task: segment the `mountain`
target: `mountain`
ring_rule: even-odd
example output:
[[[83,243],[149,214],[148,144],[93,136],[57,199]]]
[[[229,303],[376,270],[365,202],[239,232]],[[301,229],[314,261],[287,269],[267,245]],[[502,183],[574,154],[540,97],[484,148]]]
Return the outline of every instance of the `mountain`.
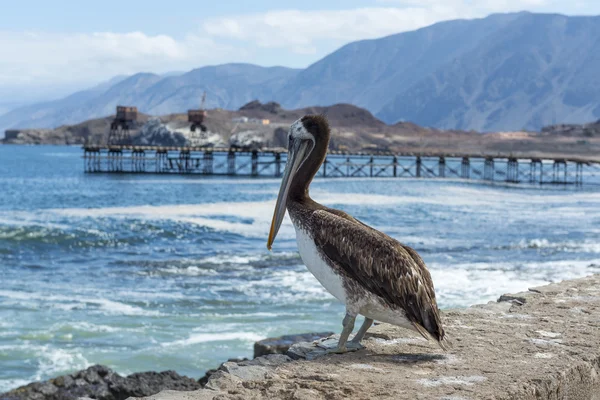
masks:
[[[128,77],[112,80],[110,84],[104,84],[88,90],[78,92],[63,99],[41,103],[19,108],[0,116],[0,130],[12,128],[54,128],[61,125],[74,124],[90,119],[114,114],[116,105],[136,105],[141,112],[155,115],[178,112],[199,107],[203,91],[207,92],[206,107],[237,108],[254,99],[269,100],[274,92],[299,71],[295,69],[280,67],[265,68],[249,64],[227,64],[218,66],[202,67],[183,74],[173,73],[158,75],[150,73],[139,73]]]
[[[50,128],[112,114],[117,104],[136,105],[143,113],[158,114],[181,112],[199,105],[202,92],[207,91],[207,107],[235,109],[251,100],[276,101],[286,108],[295,109],[316,105],[326,106],[338,103],[349,103],[365,108],[387,124],[406,121],[437,128],[488,131],[538,130],[547,125],[562,123],[582,123],[600,119],[600,59],[600,17],[571,17],[562,15],[522,13],[496,14],[480,19],[447,21],[417,30],[372,40],[363,40],[346,45],[303,70],[278,67],[266,68],[248,64],[230,64],[199,68],[183,74],[174,73],[167,76],[139,74],[120,80],[108,88],[83,91],[61,100],[16,109],[0,117],[0,129],[36,127]]]
[[[302,71],[277,94],[276,98],[284,105],[298,107],[310,104],[329,104],[344,100],[366,108],[388,123],[405,120],[436,128],[470,129],[485,131],[539,129],[544,125],[559,122],[586,122],[600,117],[600,75],[593,71],[600,71],[600,17],[572,17],[521,12],[514,14],[495,14],[483,19],[446,21],[421,29],[377,39],[350,43]]]
[[[403,118],[442,128],[465,128],[488,131],[524,129],[538,129],[544,125],[560,122],[579,123],[598,119],[600,115],[600,58],[600,17],[569,17],[558,15],[519,14],[518,17],[481,39],[477,45],[465,50],[463,54],[414,84],[377,112],[377,116],[387,121]]]

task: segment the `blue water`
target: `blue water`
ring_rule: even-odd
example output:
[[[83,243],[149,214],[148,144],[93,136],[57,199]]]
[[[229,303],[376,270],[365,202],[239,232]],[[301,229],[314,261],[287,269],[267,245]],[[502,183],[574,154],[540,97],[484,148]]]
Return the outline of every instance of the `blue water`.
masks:
[[[293,229],[286,219],[271,254],[265,249],[266,239],[279,182],[274,179],[232,179],[185,176],[84,175],[80,148],[0,146],[0,391],[100,363],[125,374],[137,371],[172,369],[195,378],[230,357],[251,356],[253,342],[268,336],[311,331],[339,330],[343,309],[304,268],[296,252]],[[431,269],[441,307],[463,307],[549,282],[600,272],[600,195],[597,188],[586,189],[491,185],[446,180],[384,179],[320,179],[313,184],[312,196],[321,202],[346,211],[418,249]]]

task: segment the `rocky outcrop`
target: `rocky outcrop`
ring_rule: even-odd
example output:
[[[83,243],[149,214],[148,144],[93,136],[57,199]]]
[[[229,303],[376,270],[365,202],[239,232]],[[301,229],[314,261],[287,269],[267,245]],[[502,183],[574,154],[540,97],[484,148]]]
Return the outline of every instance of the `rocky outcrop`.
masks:
[[[254,100],[242,106],[239,110],[242,111],[264,111],[269,113],[276,114],[282,110],[282,108],[280,104],[276,102],[268,102],[264,104],[257,100]]]
[[[254,358],[270,354],[285,354],[291,346],[297,343],[308,342],[312,342],[319,339],[333,335],[333,332],[321,332],[319,333],[312,333],[293,335],[286,335],[273,338],[269,338],[259,341],[254,344]]]
[[[144,400],[275,399],[423,399],[469,399],[524,400],[561,399],[598,400],[600,391],[600,274],[590,277],[533,288],[526,292],[503,296],[499,301],[460,310],[451,310],[443,313],[444,323],[454,347],[445,353],[436,345],[403,329],[384,324],[373,327],[367,335],[364,349],[340,355],[327,353],[327,348],[335,345],[335,338],[293,345],[286,355],[270,355],[247,362],[227,363],[209,378],[204,389],[186,393],[167,391]]]
[[[181,376],[173,371],[136,373],[123,378],[105,366],[97,365],[70,375],[66,375],[42,382],[35,382],[0,395],[0,400],[70,400],[79,399],[118,400],[125,399],[131,396],[148,396],[164,390],[190,391],[202,388],[215,373],[231,373],[240,370],[242,374],[248,372],[242,369],[251,366],[270,366],[282,360],[289,361],[288,357],[272,357],[255,361],[244,358],[229,359],[217,368],[208,370],[204,376],[197,381],[191,378]],[[310,340],[314,340],[331,335],[331,332],[290,335],[265,339],[254,344],[255,357],[273,354],[283,354],[294,344]]]
[[[542,133],[561,136],[596,137],[600,137],[600,120],[592,123],[584,124],[562,124],[547,126],[542,129]]]
[[[236,133],[231,136],[229,141],[231,147],[238,148],[254,150],[255,149],[259,149],[265,145],[265,139],[262,133],[257,131],[249,130]]]
[[[153,395],[162,390],[170,389],[180,391],[190,391],[200,389],[201,385],[196,380],[180,375],[173,371],[136,373],[125,377],[120,376],[105,366],[97,365],[71,375],[62,376],[48,381],[32,383],[0,395],[0,400],[74,400],[85,397],[100,400],[123,400],[133,396],[137,397]]]
[[[143,125],[138,135],[135,136],[132,140],[134,145],[157,146],[184,146],[187,144],[187,140],[183,134],[171,129],[165,124],[159,120],[161,119],[153,118]]]

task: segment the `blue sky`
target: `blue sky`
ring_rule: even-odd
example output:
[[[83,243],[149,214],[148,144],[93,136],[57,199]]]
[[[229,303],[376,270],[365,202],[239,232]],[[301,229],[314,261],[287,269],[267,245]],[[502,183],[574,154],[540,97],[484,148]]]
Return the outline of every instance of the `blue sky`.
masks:
[[[305,67],[348,42],[378,37],[419,28],[442,20],[485,17],[491,13],[528,10],[534,12],[556,12],[572,15],[600,15],[600,0],[307,0],[301,1],[251,0],[195,0],[103,0],[99,1],[69,0],[2,0],[0,7],[0,114],[8,108],[7,99],[16,104],[65,94],[77,88],[88,87],[117,75],[130,74],[142,71],[160,73],[189,70],[201,66],[232,62],[248,62],[266,66],[277,65]]]

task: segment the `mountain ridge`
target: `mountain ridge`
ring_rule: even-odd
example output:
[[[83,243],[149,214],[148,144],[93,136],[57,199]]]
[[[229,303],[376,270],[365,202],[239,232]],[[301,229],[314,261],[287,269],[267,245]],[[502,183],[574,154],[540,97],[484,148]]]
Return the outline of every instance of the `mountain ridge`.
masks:
[[[234,110],[252,100],[275,101],[290,109],[348,103],[363,107],[388,124],[404,121],[437,128],[488,131],[538,130],[547,125],[562,123],[583,123],[600,119],[600,77],[595,71],[600,70],[600,16],[574,16],[520,12],[504,14],[493,14],[485,18],[444,21],[413,31],[349,43],[305,68],[265,67],[244,63],[234,63],[200,67],[184,73],[159,75],[144,72],[120,79],[104,91],[94,88],[78,92],[59,100],[19,108],[0,116],[0,128],[51,128],[112,114],[117,104],[136,105],[141,112],[158,115],[181,112],[199,106],[202,92],[207,91],[207,107]]]

